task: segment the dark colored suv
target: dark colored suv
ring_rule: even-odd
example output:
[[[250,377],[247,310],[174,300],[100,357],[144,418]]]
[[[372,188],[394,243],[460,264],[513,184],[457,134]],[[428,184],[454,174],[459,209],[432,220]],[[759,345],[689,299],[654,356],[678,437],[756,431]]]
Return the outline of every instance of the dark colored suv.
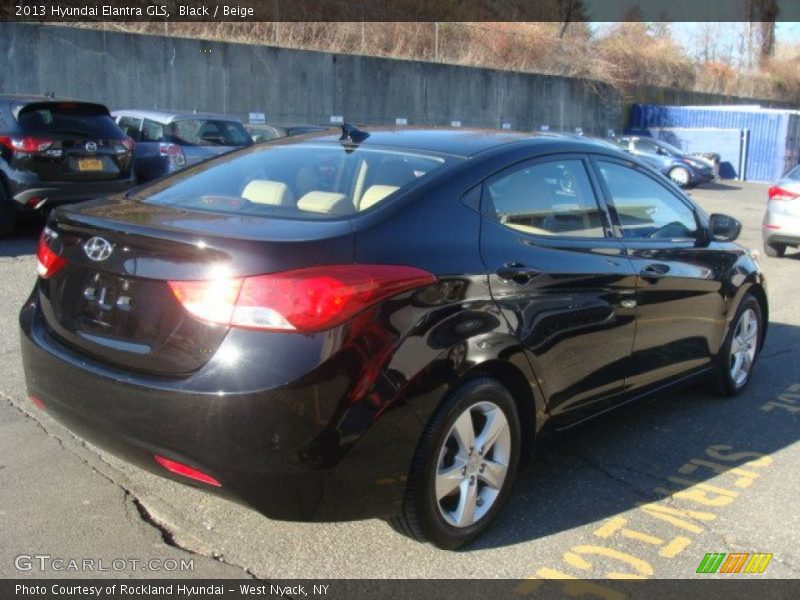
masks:
[[[134,142],[117,127],[105,106],[99,104],[41,96],[0,95],[0,236],[11,233],[19,213],[47,209],[63,203],[82,201],[120,192],[133,185],[132,154]]]

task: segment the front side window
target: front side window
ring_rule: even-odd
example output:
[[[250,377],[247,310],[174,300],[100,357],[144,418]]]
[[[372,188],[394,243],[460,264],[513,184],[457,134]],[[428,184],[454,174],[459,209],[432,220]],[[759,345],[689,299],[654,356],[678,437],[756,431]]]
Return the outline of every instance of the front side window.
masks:
[[[145,188],[134,197],[145,202],[199,210],[280,218],[312,218],[341,217],[364,211],[382,202],[399,190],[423,178],[445,163],[444,158],[394,150],[343,147],[339,145],[292,144],[288,145],[262,145],[195,167],[191,167],[158,184]]]
[[[661,239],[678,240],[695,239],[697,235],[697,224],[694,211],[671,191],[650,177],[632,168],[616,163],[599,161],[600,172],[608,188],[613,206],[616,212],[623,237],[631,239]]]
[[[634,142],[634,146],[637,151],[653,154],[658,154],[660,149],[660,148],[657,144],[650,140],[643,139],[639,139]]]
[[[603,219],[594,194],[583,162],[577,158],[527,165],[487,184],[487,193],[497,219],[508,227],[533,235],[602,238],[605,234]]]

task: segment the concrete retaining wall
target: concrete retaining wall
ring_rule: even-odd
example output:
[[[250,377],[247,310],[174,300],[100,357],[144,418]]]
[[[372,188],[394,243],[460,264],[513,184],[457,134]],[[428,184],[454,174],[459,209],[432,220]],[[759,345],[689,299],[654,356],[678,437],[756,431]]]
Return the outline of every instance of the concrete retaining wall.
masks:
[[[625,97],[604,84],[562,77],[501,71],[441,64],[198,40],[28,24],[0,23],[0,93],[52,91],[59,95],[97,101],[114,108],[168,108],[231,113],[246,119],[249,112],[265,112],[269,121],[328,123],[332,115],[340,115],[350,122],[370,124],[394,124],[396,118],[406,118],[409,125],[449,125],[452,120],[460,120],[463,125],[498,128],[508,122],[514,130],[536,130],[546,124],[553,130],[573,130],[579,126],[586,132],[604,135],[608,129],[620,130],[626,125],[628,104],[657,97],[670,104],[692,104],[757,101],[657,88],[645,88]]]

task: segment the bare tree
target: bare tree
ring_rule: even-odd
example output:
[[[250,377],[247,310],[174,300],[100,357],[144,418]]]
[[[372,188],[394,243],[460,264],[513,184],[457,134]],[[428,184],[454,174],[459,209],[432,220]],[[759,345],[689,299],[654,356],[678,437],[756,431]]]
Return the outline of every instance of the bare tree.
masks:
[[[759,65],[765,68],[770,58],[774,55],[775,47],[775,24],[778,13],[777,0],[750,0],[750,20],[760,23],[759,32]]]

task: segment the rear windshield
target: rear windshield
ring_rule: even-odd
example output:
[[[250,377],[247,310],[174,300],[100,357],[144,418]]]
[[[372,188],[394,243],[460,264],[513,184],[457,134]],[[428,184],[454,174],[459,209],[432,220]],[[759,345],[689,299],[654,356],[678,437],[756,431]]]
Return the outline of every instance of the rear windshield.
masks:
[[[179,120],[168,125],[165,130],[165,138],[169,141],[183,145],[210,146],[242,146],[249,145],[252,141],[244,127],[239,122],[207,119],[194,119],[190,120]]]
[[[441,157],[391,150],[348,148],[337,145],[296,144],[283,146],[258,146],[247,152],[230,155],[181,172],[169,179],[144,189],[134,197],[150,203],[217,212],[290,218],[337,218],[363,211],[382,202],[398,190],[414,183],[440,167],[446,161]]]
[[[29,135],[52,134],[74,134],[102,139],[120,139],[124,136],[105,108],[98,105],[67,102],[63,103],[34,104],[18,108],[17,119],[24,133]]]

